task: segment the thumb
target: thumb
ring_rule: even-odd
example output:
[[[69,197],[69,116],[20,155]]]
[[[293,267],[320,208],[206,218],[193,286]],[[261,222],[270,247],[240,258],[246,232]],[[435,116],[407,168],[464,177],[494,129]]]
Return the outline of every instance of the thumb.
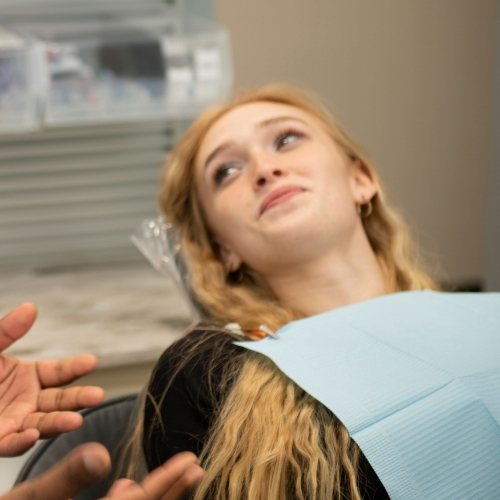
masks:
[[[87,443],[77,448],[61,460],[61,462],[50,469],[42,475],[35,479],[21,484],[2,497],[1,500],[22,500],[28,498],[32,500],[45,500],[49,498],[53,500],[66,500],[71,497],[79,490],[106,476],[110,469],[111,463],[109,454],[105,447],[96,443]]]
[[[6,349],[15,342],[27,333],[35,321],[37,314],[37,310],[35,305],[30,303],[25,303],[18,306],[6,315],[0,319],[0,352]]]

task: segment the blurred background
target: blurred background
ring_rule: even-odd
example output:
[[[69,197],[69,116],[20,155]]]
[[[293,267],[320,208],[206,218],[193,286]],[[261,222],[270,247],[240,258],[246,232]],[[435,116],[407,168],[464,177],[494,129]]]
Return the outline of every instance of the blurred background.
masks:
[[[31,334],[11,351],[16,355],[35,358],[61,356],[90,351],[100,356],[100,369],[85,382],[103,384],[109,397],[141,389],[157,357],[191,320],[190,311],[171,279],[154,271],[128,239],[144,218],[154,215],[157,178],[165,154],[188,123],[204,106],[229,94],[233,88],[245,88],[271,82],[290,82],[318,92],[378,167],[392,201],[405,216],[430,268],[444,285],[461,290],[500,290],[500,0],[384,0],[244,1],[226,0],[129,0],[0,0],[0,315],[24,300],[39,304],[40,317]],[[22,459],[0,460],[2,492],[12,481]]]

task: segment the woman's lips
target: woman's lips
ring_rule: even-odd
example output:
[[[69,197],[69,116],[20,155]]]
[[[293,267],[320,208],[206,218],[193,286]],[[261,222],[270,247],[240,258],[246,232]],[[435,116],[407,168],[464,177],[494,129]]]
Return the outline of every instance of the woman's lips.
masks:
[[[304,192],[303,188],[296,186],[284,186],[274,190],[265,197],[261,205],[260,210],[260,216],[264,213],[269,209],[279,204],[300,193]]]

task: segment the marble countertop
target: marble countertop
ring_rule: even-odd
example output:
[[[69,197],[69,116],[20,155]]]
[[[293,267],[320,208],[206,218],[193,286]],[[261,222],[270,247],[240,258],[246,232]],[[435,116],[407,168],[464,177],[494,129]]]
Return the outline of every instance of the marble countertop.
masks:
[[[178,291],[173,281],[154,270],[146,263],[128,264],[61,269],[41,272],[28,271],[2,272],[0,280],[0,315],[4,314],[17,304],[28,301],[34,302],[38,307],[39,313],[37,321],[29,334],[14,345],[8,352],[24,359],[57,358],[87,352],[98,355],[100,368],[141,363],[156,360],[166,347],[181,335],[186,326],[191,322],[191,314],[182,294]]]

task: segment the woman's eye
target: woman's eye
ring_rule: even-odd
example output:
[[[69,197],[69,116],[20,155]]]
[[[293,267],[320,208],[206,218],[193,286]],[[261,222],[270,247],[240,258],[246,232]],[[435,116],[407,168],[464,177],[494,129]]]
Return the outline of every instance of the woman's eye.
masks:
[[[293,130],[287,130],[280,133],[276,138],[274,142],[277,150],[282,149],[290,144],[295,142],[302,137],[303,137],[303,133]]]
[[[239,170],[237,165],[233,163],[226,163],[217,167],[213,176],[214,182],[216,186],[222,185],[224,181],[228,178],[232,176]]]

